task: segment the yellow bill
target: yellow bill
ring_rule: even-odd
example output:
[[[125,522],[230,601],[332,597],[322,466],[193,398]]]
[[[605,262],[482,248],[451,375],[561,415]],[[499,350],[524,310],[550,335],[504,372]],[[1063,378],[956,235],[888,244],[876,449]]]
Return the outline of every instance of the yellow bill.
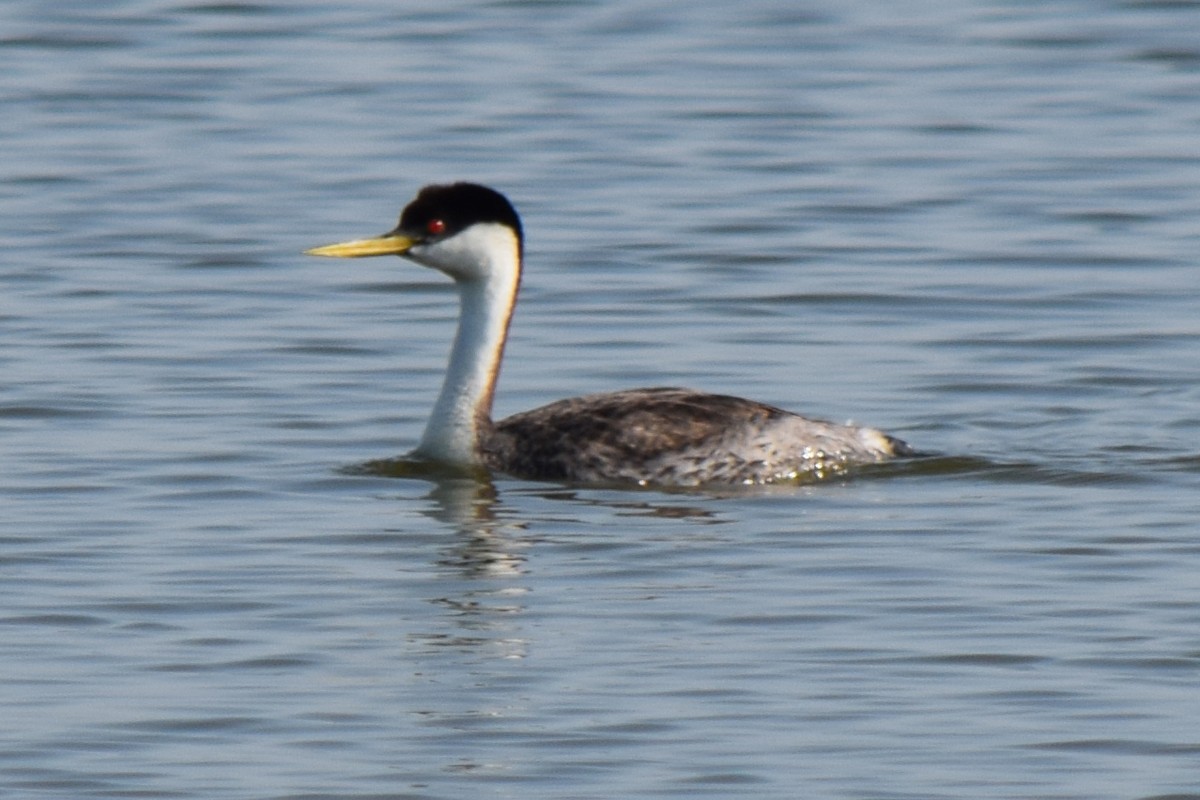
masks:
[[[356,240],[316,247],[305,251],[307,255],[347,258],[353,258],[386,255],[403,255],[418,242],[411,237],[397,234],[389,234],[379,237]]]

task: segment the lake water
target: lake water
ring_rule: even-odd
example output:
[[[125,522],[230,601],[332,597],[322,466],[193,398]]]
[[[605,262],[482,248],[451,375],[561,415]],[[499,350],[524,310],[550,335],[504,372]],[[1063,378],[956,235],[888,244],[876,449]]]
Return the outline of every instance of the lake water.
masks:
[[[0,7],[0,370],[0,795],[16,798],[774,798],[1179,800],[1200,797],[1200,7],[1195,0],[992,2],[513,0],[506,2],[9,2]],[[528,269],[496,406],[500,416],[577,393],[675,383],[753,397],[814,415],[877,425],[940,457],[820,485],[738,494],[605,490],[524,482],[384,478],[354,468],[414,446],[439,386],[457,307],[447,280],[398,258],[339,263],[300,255],[306,247],[385,231],[421,184],[458,178],[493,184],[511,196],[526,220]]]

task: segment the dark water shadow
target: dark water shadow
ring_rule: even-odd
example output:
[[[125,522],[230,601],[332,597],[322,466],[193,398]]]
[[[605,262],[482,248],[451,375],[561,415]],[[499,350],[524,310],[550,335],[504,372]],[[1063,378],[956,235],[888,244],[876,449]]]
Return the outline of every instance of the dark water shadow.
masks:
[[[640,500],[608,501],[615,509],[625,506],[652,509],[656,506],[648,497],[714,499],[805,494],[830,485],[846,485],[853,482],[931,478],[968,479],[991,483],[1078,486],[1155,481],[1150,473],[1160,470],[1195,472],[1200,464],[1200,456],[1145,462],[1142,469],[1128,458],[1096,458],[1084,464],[1082,453],[1078,460],[1053,462],[925,452],[914,456],[876,464],[863,465],[822,477],[807,476],[797,481],[754,485],[646,486],[615,482],[597,483],[531,482],[494,474],[482,467],[463,467],[403,457],[374,460],[341,469],[342,474],[431,481],[443,490],[462,481],[485,484],[493,498],[498,496],[495,480],[520,484],[512,490],[552,500],[595,503],[605,501],[585,493],[597,491],[622,492]],[[662,516],[687,516],[678,505],[660,507]],[[695,508],[697,517],[711,517],[711,509]]]
[[[926,454],[919,457],[866,468],[862,472],[877,478],[964,478],[985,483],[1060,486],[1096,486],[1118,484],[1152,483],[1156,480],[1149,472],[1124,459],[1098,458],[1087,464],[1082,464],[1083,454],[1075,461],[1043,462],[1031,460],[1000,459],[981,456],[959,456]]]
[[[637,510],[666,517],[688,517],[688,508],[673,504],[658,504],[649,498],[675,499],[689,497],[705,500],[805,494],[829,485],[845,485],[851,482],[929,476],[973,475],[1001,469],[1011,469],[1019,465],[1003,465],[983,458],[918,454],[910,457],[877,464],[863,465],[818,476],[807,473],[794,481],[744,485],[708,484],[695,486],[639,485],[626,482],[588,482],[530,481],[493,473],[485,467],[454,465],[403,456],[373,460],[340,468],[341,474],[431,482],[435,487],[429,497],[449,501],[445,522],[464,521],[463,493],[470,487],[471,502],[495,501],[500,495],[495,481],[512,484],[505,491],[536,496],[551,500],[607,505],[619,510]],[[697,518],[712,518],[712,509],[696,506],[691,508]],[[596,492],[624,494],[627,499],[617,500]]]

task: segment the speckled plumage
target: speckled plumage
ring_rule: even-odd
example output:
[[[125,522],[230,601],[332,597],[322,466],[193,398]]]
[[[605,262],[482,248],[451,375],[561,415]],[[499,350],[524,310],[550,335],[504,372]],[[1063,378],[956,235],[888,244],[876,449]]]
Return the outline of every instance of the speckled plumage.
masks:
[[[481,444],[482,459],[489,467],[523,478],[594,483],[691,486],[719,484],[761,484],[816,479],[843,472],[853,465],[879,462],[911,452],[906,444],[877,430],[808,419],[776,407],[746,399],[679,388],[647,388],[566,399],[500,420]]]

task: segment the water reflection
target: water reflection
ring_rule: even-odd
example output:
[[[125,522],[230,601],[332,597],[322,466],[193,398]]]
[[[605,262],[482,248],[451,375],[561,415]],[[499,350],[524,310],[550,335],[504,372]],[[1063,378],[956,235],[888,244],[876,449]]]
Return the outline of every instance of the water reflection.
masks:
[[[444,612],[435,630],[409,633],[408,640],[439,650],[460,650],[489,658],[518,659],[526,657],[530,641],[519,631],[515,620],[526,610],[520,599],[530,590],[519,582],[526,571],[524,524],[506,517],[491,475],[484,469],[462,468],[402,457],[373,461],[343,470],[348,473],[381,477],[419,479],[432,485],[420,512],[455,533],[435,556],[437,594],[425,598]]]
[[[432,487],[427,497],[431,502],[423,507],[422,513],[444,526],[450,527],[460,534],[456,546],[437,561],[439,565],[457,568],[465,577],[477,578],[515,576],[521,573],[524,559],[516,550],[512,532],[526,527],[521,523],[503,519],[500,514],[499,494],[489,472],[482,468],[453,466],[404,457],[370,461],[344,470],[347,474],[370,475],[380,477],[418,479],[430,482]]]
[[[431,482],[435,485],[427,497],[435,502],[428,515],[440,522],[451,525],[469,536],[492,538],[499,523],[500,496],[490,471],[482,467],[454,466],[405,457],[398,457],[371,461],[345,469],[344,473],[392,478],[415,479]],[[724,486],[707,488],[685,487],[666,487],[644,488],[625,485],[576,487],[551,484],[516,491],[549,500],[610,509],[620,515],[685,519],[713,522],[721,521],[711,508],[696,504],[681,505],[672,501],[682,495],[707,500],[727,496],[741,497],[758,493],[795,492],[800,485]],[[505,526],[524,528],[524,524],[508,520]]]
[[[441,610],[418,631],[409,631],[405,637],[431,654],[468,656],[468,661],[526,659],[536,640],[527,634],[524,619],[529,610],[526,598],[531,591],[530,549],[540,538],[553,537],[575,525],[585,526],[599,508],[607,518],[619,517],[679,521],[704,525],[725,525],[739,520],[738,512],[724,500],[820,493],[852,480],[914,477],[996,471],[997,466],[985,460],[926,457],[861,470],[856,476],[818,484],[664,490],[543,484],[495,478],[486,469],[456,467],[403,457],[369,461],[343,470],[346,474],[418,481],[429,489],[417,506],[421,514],[437,524],[436,550],[427,556],[433,569],[423,600]],[[532,505],[543,510],[538,519],[524,519],[520,509]],[[545,502],[549,501],[568,512],[547,514]]]
[[[699,522],[718,523],[726,521],[717,514],[713,508],[696,505],[682,505],[641,499],[637,500],[615,499],[609,496],[567,488],[556,488],[551,490],[539,490],[531,494],[544,499],[554,501],[563,501],[590,507],[601,507],[611,509],[618,516],[649,517],[669,519],[691,519]],[[717,493],[704,493],[709,498],[717,497]],[[698,490],[692,489],[687,494],[696,495]],[[663,499],[674,496],[667,493]],[[639,493],[643,490],[631,490]]]

